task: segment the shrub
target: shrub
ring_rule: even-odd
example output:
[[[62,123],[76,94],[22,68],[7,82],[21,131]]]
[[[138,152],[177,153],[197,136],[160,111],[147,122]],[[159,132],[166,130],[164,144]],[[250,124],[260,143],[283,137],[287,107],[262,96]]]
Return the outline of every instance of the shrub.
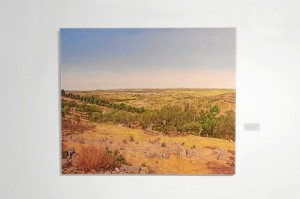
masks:
[[[154,140],[149,139],[149,142],[153,144],[156,143],[157,143],[162,139],[158,137],[156,138],[152,139]]]
[[[161,147],[166,147],[166,143],[164,142],[162,142],[161,145]]]
[[[189,123],[184,125],[182,130],[189,133],[196,135],[199,135],[199,137],[202,130],[201,124],[196,122],[191,122]]]
[[[86,146],[82,148],[78,157],[78,164],[81,170],[82,169],[85,173],[93,171],[94,170],[97,172],[104,170],[113,169],[115,160],[113,156],[109,154],[102,148],[94,146]]]
[[[129,140],[130,142],[134,142],[134,137],[131,135]]]
[[[77,114],[76,116],[75,114],[74,119],[76,122],[80,122],[80,118]]]
[[[128,164],[124,157],[120,154],[119,150],[115,149],[113,153],[115,161],[115,167],[121,167],[122,164],[126,164],[126,165]]]
[[[92,112],[89,116],[89,120],[95,122],[100,121],[102,117],[102,113],[96,112]]]
[[[69,101],[68,100],[67,105],[70,107],[77,107],[77,103],[73,100]]]
[[[102,111],[98,106],[94,105],[86,105],[83,107],[83,111],[89,114],[93,113],[94,112],[100,112],[101,114]]]
[[[127,144],[127,140],[125,139],[124,138],[123,143]]]
[[[61,112],[63,119],[68,113],[69,115],[70,109],[70,107],[68,105],[62,104]]]

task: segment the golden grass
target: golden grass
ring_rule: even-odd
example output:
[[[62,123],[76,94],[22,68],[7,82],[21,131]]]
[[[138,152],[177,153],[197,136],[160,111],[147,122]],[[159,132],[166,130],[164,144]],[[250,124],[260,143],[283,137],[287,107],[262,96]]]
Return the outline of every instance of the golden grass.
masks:
[[[233,89],[144,89],[140,90],[130,89],[125,90],[107,90],[87,91],[84,92],[82,91],[73,92],[76,94],[83,95],[81,96],[88,95],[93,95],[98,97],[109,101],[121,103],[122,102],[126,104],[134,106],[139,107],[143,106],[148,109],[159,109],[163,106],[170,103],[177,103],[183,101],[181,100],[188,101],[193,101],[199,98],[206,97],[212,97],[218,95],[229,93],[233,93],[236,91]],[[205,104],[209,103],[205,100],[202,100],[201,103]],[[222,101],[217,102],[221,103]]]
[[[176,142],[180,143],[184,142],[188,146],[192,147],[194,144],[198,148],[203,148],[207,147],[216,148],[221,148],[229,150],[234,150],[234,143],[222,139],[202,137],[191,135],[172,137],[165,135],[160,134],[156,135],[151,135],[144,133],[144,131],[140,129],[133,129],[125,127],[120,127],[115,125],[107,124],[100,124],[96,126],[98,132],[103,132],[101,133],[95,133],[91,131],[84,133],[82,136],[86,138],[98,138],[105,137],[106,132],[108,134],[114,133],[114,141],[121,141],[124,139],[130,139],[130,135],[134,137],[135,141],[149,141],[149,139],[160,138],[160,142]]]
[[[108,137],[113,140],[115,148],[126,148],[125,152],[123,154],[128,163],[140,165],[145,161],[156,173],[167,174],[213,174],[214,172],[207,167],[207,162],[212,161],[217,161],[209,154],[205,155],[205,159],[186,158],[184,154],[181,156],[176,156],[174,155],[167,159],[147,158],[144,153],[145,147],[154,145],[148,141],[156,139],[160,141],[156,144],[155,152],[159,153],[163,153],[164,150],[168,150],[168,146],[175,143],[180,143],[184,142],[184,146],[189,147],[196,146],[196,148],[220,148],[228,150],[235,151],[235,144],[226,140],[212,138],[200,137],[192,135],[173,137],[166,136],[159,134],[158,135],[146,134],[143,130],[137,129],[132,129],[109,124],[96,124],[96,129],[87,131],[79,135],[83,139],[90,140]],[[64,142],[68,147],[75,148],[82,156],[89,155],[90,151],[82,150],[88,145],[69,142]],[[95,169],[95,163],[88,165],[83,168],[87,171],[89,171],[93,168]],[[162,142],[165,142],[167,147],[160,147]],[[130,142],[130,137],[134,137],[134,142]],[[218,160],[218,164],[226,164],[223,162]],[[129,142],[123,143],[124,138]],[[86,165],[88,161],[83,159]],[[87,157],[93,159],[94,155],[91,157]]]

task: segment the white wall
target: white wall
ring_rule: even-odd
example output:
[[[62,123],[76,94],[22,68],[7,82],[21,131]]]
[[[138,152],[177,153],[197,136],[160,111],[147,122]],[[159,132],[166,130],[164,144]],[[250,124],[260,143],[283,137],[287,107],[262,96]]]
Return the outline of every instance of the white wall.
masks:
[[[12,1],[1,1],[0,12],[0,90],[1,94],[0,103],[0,198],[6,199],[17,198],[27,199],[104,198],[228,198],[234,199],[245,198],[300,198],[300,162],[299,147],[300,143],[299,112],[300,93],[298,85],[300,85],[300,37],[300,0],[231,0],[227,1],[207,0],[182,1],[178,0],[153,0],[149,1],[135,0],[120,1],[108,0],[79,1],[73,0],[62,1],[56,0],[44,1],[40,0]],[[63,27],[237,27],[237,152],[236,175],[231,177],[221,176],[61,176],[59,160],[60,155],[59,112],[58,30]],[[249,133],[243,131],[243,122],[261,122],[261,131]]]

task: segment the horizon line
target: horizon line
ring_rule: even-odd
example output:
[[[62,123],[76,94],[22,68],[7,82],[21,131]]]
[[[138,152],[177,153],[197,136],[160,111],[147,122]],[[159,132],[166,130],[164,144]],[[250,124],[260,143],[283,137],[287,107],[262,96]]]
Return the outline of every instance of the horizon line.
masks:
[[[217,90],[236,90],[236,88],[215,88],[193,87],[179,87],[169,88],[165,87],[167,88],[114,88],[98,89],[88,89],[84,90],[80,89],[67,89],[61,88],[61,90],[70,91],[96,91],[115,90],[163,90],[170,89],[168,90],[181,89],[195,89],[212,90],[210,89]]]

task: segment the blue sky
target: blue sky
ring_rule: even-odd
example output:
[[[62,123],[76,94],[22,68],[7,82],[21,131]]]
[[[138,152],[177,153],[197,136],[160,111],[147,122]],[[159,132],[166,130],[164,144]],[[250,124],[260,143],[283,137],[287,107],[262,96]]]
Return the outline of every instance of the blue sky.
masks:
[[[176,88],[181,87],[214,88],[235,88],[235,29],[231,28],[204,28],[174,29],[169,29],[61,29],[60,33],[61,67],[62,88],[69,89],[84,90],[103,89],[126,88]]]

